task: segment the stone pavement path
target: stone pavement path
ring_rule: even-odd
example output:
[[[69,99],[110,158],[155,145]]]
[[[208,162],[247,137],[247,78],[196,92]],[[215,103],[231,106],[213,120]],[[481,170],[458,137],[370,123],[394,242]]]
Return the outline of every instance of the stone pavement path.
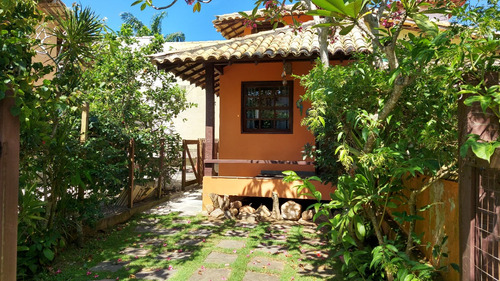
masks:
[[[89,280],[216,280],[254,281],[295,280],[336,280],[332,264],[336,262],[332,254],[328,252],[328,247],[316,234],[315,224],[302,224],[284,221],[252,224],[229,221],[217,221],[201,216],[194,216],[200,211],[201,201],[201,190],[186,193],[173,202],[168,202],[143,214],[141,218],[130,222],[122,231],[124,239],[121,247],[113,257],[96,264],[88,269],[87,276],[100,276],[107,279],[90,278]]]

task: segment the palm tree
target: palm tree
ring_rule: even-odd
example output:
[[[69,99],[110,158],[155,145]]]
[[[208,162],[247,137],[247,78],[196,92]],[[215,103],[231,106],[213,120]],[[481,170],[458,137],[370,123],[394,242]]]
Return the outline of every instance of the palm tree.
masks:
[[[130,25],[135,32],[135,36],[151,36],[155,34],[161,34],[161,26],[162,20],[166,17],[167,13],[165,11],[160,13],[155,14],[152,18],[150,27],[145,26],[144,23],[131,13],[129,12],[121,12],[120,16],[124,23]],[[171,42],[185,42],[185,37],[184,33],[180,32],[174,32],[176,33],[167,34],[165,37],[166,41]]]

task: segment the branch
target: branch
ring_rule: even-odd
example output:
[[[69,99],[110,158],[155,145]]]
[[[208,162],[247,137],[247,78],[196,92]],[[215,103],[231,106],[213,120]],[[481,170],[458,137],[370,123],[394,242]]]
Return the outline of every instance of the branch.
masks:
[[[167,9],[173,6],[177,1],[178,0],[173,0],[171,3],[166,6],[161,7],[157,7],[152,4],[151,3],[151,7],[157,10],[160,10]]]
[[[157,10],[162,10],[167,9],[173,6],[177,1],[178,0],[173,0],[171,3],[165,6],[161,7],[153,6],[155,5],[151,4],[151,7]],[[208,3],[212,2],[212,0],[195,0],[199,3],[207,4]],[[191,3],[192,5],[192,2]]]

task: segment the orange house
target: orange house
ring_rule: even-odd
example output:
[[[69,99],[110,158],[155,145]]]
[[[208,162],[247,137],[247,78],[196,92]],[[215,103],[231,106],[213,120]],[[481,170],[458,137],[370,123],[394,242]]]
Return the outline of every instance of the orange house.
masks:
[[[271,24],[264,22],[253,29],[245,26],[245,19],[237,13],[218,16],[214,22],[214,26],[227,40],[191,43],[189,48],[152,55],[152,61],[159,67],[206,90],[206,143],[204,151],[203,208],[212,201],[207,197],[209,193],[233,196],[269,197],[275,190],[280,198],[307,198],[297,193],[294,187],[298,182],[288,184],[273,176],[285,170],[292,170],[308,175],[314,174],[315,168],[312,160],[302,161],[302,152],[304,144],[316,142],[313,136],[301,123],[301,111],[296,104],[305,90],[294,76],[306,74],[312,69],[319,54],[318,36],[313,28],[312,17],[303,15],[290,15],[285,20],[290,21],[292,16],[304,23],[301,31],[296,31],[290,26],[273,29]],[[370,46],[362,36],[359,30],[354,29],[348,35],[342,36],[333,44],[328,45],[331,64],[342,64],[347,62],[353,53],[369,51]],[[218,154],[214,153],[214,95],[220,96],[220,121]],[[317,184],[318,189],[326,200],[333,189],[330,185]]]

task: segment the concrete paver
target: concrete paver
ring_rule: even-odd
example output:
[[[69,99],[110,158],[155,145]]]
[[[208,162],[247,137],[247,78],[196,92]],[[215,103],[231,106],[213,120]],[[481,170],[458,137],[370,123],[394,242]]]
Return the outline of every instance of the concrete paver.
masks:
[[[216,246],[220,248],[229,249],[235,249],[244,248],[245,246],[245,241],[237,240],[221,240]]]
[[[135,248],[129,247],[124,249],[119,253],[130,256],[144,257],[150,254],[152,250],[148,249],[140,248]]]
[[[230,264],[234,262],[237,259],[238,255],[234,254],[229,254],[217,252],[211,252],[207,257],[205,260],[205,263],[209,263],[224,264]]]
[[[173,276],[176,272],[176,270],[170,269],[172,270],[166,269],[160,269],[156,270],[149,270],[141,271],[135,274],[136,279],[155,280],[167,280]]]
[[[247,266],[250,267],[255,267],[279,271],[283,271],[284,269],[284,262],[282,261],[274,260],[262,257],[255,257],[250,260],[250,261]]]
[[[243,281],[257,281],[255,280],[262,281],[279,281],[280,279],[280,277],[275,275],[268,274],[255,272],[251,271],[247,271],[243,279]]]
[[[127,262],[118,262],[108,261],[104,261],[89,269],[91,272],[100,271],[116,272],[121,269],[126,265],[129,263]]]
[[[197,271],[193,274],[189,280],[192,281],[203,281],[228,280],[230,273],[231,275],[231,270],[226,268],[215,269],[209,268],[201,271]]]

